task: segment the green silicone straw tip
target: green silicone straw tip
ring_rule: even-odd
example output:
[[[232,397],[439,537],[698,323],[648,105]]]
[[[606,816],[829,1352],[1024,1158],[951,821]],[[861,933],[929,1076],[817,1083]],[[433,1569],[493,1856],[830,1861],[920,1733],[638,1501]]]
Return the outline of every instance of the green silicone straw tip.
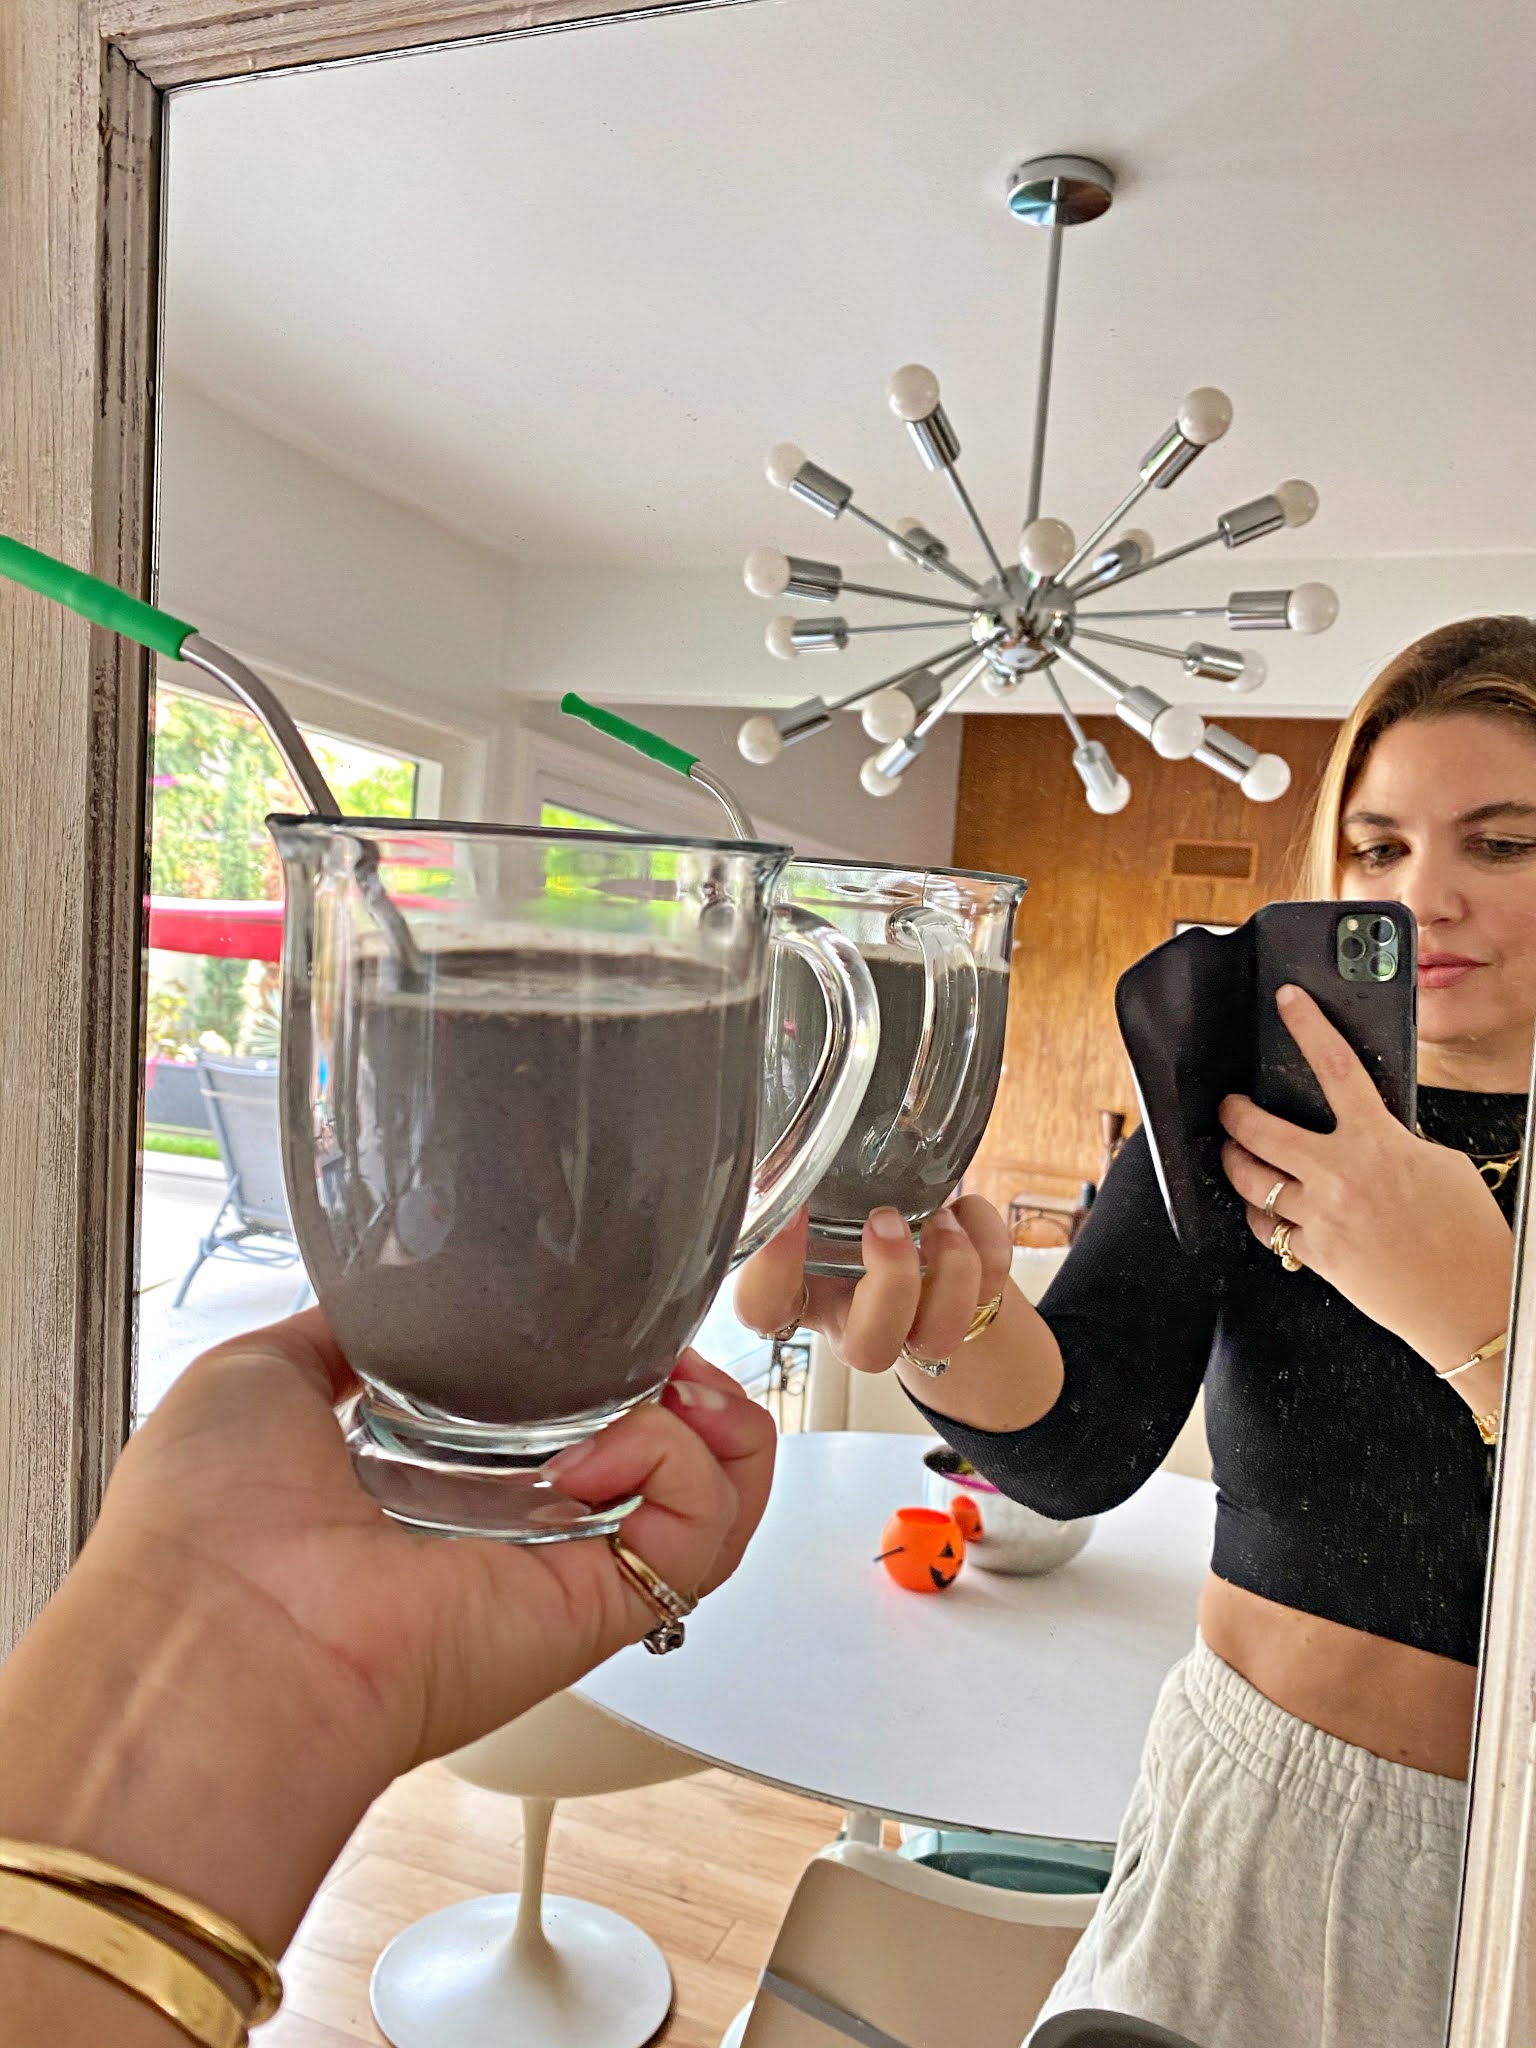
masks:
[[[71,567],[8,536],[0,535],[0,575],[27,587],[103,627],[173,659],[180,659],[183,644],[197,629],[103,581]]]
[[[689,777],[698,758],[656,734],[612,712],[591,704],[575,693],[569,692],[562,698],[560,708],[562,712],[582,720],[597,730],[684,777]]]

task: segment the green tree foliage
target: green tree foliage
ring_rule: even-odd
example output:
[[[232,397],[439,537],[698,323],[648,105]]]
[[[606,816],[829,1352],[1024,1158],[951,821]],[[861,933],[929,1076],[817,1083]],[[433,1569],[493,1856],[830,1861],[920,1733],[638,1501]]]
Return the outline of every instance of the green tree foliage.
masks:
[[[301,801],[271,741],[249,713],[164,688],[157,699],[152,782],[151,888],[154,895],[209,900],[281,900],[281,868],[263,821],[270,812],[301,810]],[[369,816],[411,816],[415,801],[417,764],[358,746],[308,736],[344,812]],[[208,961],[195,1011],[184,1020],[189,1037],[212,1031],[233,1046],[240,1033],[249,963],[232,959]]]

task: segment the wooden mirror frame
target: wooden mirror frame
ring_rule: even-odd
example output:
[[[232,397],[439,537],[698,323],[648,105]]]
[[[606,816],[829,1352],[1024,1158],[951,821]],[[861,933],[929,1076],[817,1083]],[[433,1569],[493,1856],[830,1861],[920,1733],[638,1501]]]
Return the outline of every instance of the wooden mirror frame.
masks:
[[[8,584],[0,587],[0,728],[7,781],[0,877],[0,1272],[0,1654],[55,1588],[87,1532],[130,1419],[132,1360],[148,666],[145,656]],[[0,10],[0,220],[0,529],[148,596],[151,574],[162,119],[168,87],[628,16],[743,3],[736,0],[287,0],[8,0]],[[1530,1926],[1526,1900],[1536,1755],[1536,1404],[1522,1397],[1507,1409],[1478,1719],[1477,1759],[1449,2048],[1522,2048]],[[1536,1250],[1526,1226],[1527,1190],[1519,1224],[1519,1318],[1511,1378],[1525,1387],[1536,1365]]]

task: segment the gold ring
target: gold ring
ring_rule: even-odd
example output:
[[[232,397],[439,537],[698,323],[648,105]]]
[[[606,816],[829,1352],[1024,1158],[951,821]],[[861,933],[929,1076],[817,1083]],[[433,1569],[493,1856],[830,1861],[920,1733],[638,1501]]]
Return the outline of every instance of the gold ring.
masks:
[[[1282,1176],[1270,1191],[1262,1207],[1262,1213],[1267,1220],[1274,1221],[1277,1201],[1288,1184],[1287,1178]]]
[[[980,1304],[973,1315],[962,1342],[969,1342],[983,1334],[991,1325],[1000,1313],[1004,1293],[1000,1289],[998,1294],[986,1302]]]
[[[1303,1270],[1302,1263],[1291,1250],[1292,1224],[1282,1221],[1277,1224],[1271,1237],[1269,1248],[1280,1260],[1283,1269],[1288,1273],[1293,1274]]]
[[[697,1609],[697,1597],[680,1593],[672,1587],[641,1558],[624,1544],[616,1532],[611,1532],[608,1539],[614,1557],[622,1576],[659,1616],[658,1623],[641,1638],[647,1650],[655,1654],[664,1654],[682,1646],[685,1639],[684,1620]]]
[[[939,1378],[947,1372],[950,1362],[949,1358],[930,1359],[917,1354],[911,1347],[909,1342],[901,1345],[900,1358],[930,1378]]]
[[[790,1321],[775,1331],[757,1330],[757,1334],[765,1340],[775,1344],[787,1343],[803,1325],[805,1315],[809,1306],[809,1282],[806,1278],[802,1283],[800,1298]]]

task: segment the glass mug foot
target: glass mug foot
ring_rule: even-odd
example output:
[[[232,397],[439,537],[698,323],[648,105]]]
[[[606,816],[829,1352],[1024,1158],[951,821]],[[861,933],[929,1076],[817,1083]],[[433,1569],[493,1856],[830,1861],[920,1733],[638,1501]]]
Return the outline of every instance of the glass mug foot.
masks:
[[[365,1395],[358,1394],[342,1408],[340,1418],[345,1441],[360,1483],[391,1518],[431,1534],[478,1537],[532,1544],[609,1536],[640,1503],[638,1496],[596,1506],[576,1500],[540,1474],[537,1462],[488,1458],[482,1450],[461,1453],[436,1446],[429,1455],[418,1441],[405,1446],[374,1425]]]

